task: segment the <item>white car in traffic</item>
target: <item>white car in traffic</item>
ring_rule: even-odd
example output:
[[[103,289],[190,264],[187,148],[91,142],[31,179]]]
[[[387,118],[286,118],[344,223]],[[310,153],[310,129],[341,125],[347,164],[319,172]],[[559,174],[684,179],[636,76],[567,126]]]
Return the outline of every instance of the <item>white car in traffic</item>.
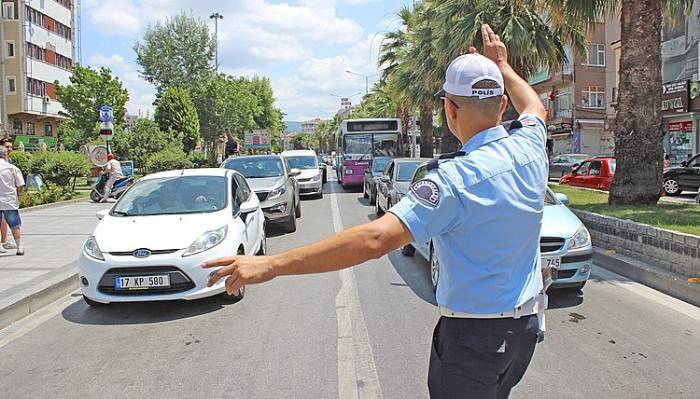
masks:
[[[319,164],[317,154],[312,150],[288,150],[281,153],[291,169],[298,169],[301,173],[296,178],[298,182],[299,192],[301,196],[315,196],[319,198],[323,198],[323,173],[322,166]]]
[[[241,300],[245,290],[231,296],[226,293],[223,279],[210,288],[206,285],[212,271],[201,268],[202,261],[240,254],[262,254],[266,252],[265,220],[258,199],[240,173],[225,169],[188,169],[157,173],[145,177],[136,182],[109,211],[98,211],[99,224],[83,246],[79,260],[79,272],[80,286],[86,302],[92,306],[114,302],[170,300],[192,300],[221,294],[233,301]]]

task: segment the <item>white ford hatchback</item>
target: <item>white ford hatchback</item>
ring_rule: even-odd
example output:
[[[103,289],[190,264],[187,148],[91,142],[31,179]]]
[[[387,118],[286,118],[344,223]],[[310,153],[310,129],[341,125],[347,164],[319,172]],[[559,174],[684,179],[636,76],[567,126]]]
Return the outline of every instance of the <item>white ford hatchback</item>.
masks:
[[[266,250],[264,219],[257,196],[252,192],[243,176],[235,171],[223,169],[191,169],[164,172],[146,176],[134,184],[109,211],[100,211],[98,216],[101,220],[82,248],[79,263],[79,276],[81,289],[86,302],[92,306],[114,302],[126,302],[185,299],[190,300],[221,294],[232,300],[241,300],[244,290],[233,296],[227,296],[223,280],[211,287],[206,287],[211,270],[201,269],[200,264],[206,260],[240,254],[264,254]]]

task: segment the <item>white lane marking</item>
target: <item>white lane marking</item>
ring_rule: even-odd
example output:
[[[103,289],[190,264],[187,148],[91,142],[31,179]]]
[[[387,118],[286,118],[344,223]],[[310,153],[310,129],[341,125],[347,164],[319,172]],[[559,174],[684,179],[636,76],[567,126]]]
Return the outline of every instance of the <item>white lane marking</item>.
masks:
[[[33,330],[52,318],[62,313],[68,306],[82,298],[80,295],[72,296],[75,294],[80,294],[79,290],[77,290],[66,296],[14,323],[0,331],[0,348],[1,348],[24,335]]]
[[[353,268],[349,268],[339,271],[341,286],[336,297],[336,311],[338,326],[338,390],[340,399],[347,399],[382,398],[381,389],[363,312],[360,304],[358,291],[355,281]],[[336,182],[328,180],[331,184],[331,202],[333,225],[336,232],[344,231],[337,199]]]
[[[607,283],[634,293],[647,299],[655,302],[663,306],[678,312],[686,316],[696,320],[700,320],[700,308],[678,299],[672,297],[663,293],[608,270],[594,265],[592,269],[592,274],[603,279]]]

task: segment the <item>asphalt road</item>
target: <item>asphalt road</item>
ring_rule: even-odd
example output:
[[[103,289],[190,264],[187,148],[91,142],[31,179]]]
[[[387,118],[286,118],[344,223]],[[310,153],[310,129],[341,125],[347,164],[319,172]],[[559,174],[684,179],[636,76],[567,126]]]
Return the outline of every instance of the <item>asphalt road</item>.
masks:
[[[397,252],[348,271],[311,276],[280,278],[265,285],[248,287],[245,300],[233,305],[216,298],[187,303],[120,304],[98,309],[89,308],[76,293],[0,332],[0,398],[152,397],[237,398],[427,398],[426,384],[430,337],[437,318],[426,262],[419,258],[405,258]],[[696,398],[700,373],[697,350],[700,346],[700,310],[596,267],[594,277],[583,291],[553,293],[547,317],[548,330],[545,342],[538,346],[532,366],[511,397],[515,398]],[[270,251],[275,253],[328,236],[335,230],[372,220],[373,209],[355,192],[345,192],[330,182],[324,199],[303,201],[303,214],[296,233],[271,237],[268,241]]]

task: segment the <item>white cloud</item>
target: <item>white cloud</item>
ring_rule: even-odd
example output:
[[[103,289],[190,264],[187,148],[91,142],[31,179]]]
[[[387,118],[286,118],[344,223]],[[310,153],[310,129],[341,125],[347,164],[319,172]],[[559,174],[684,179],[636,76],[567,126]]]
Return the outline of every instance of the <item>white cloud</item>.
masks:
[[[139,32],[143,23],[143,16],[130,0],[103,0],[98,3],[95,1],[86,2],[84,6],[84,15],[89,16],[90,23],[96,30],[111,35],[122,36],[130,36]]]

